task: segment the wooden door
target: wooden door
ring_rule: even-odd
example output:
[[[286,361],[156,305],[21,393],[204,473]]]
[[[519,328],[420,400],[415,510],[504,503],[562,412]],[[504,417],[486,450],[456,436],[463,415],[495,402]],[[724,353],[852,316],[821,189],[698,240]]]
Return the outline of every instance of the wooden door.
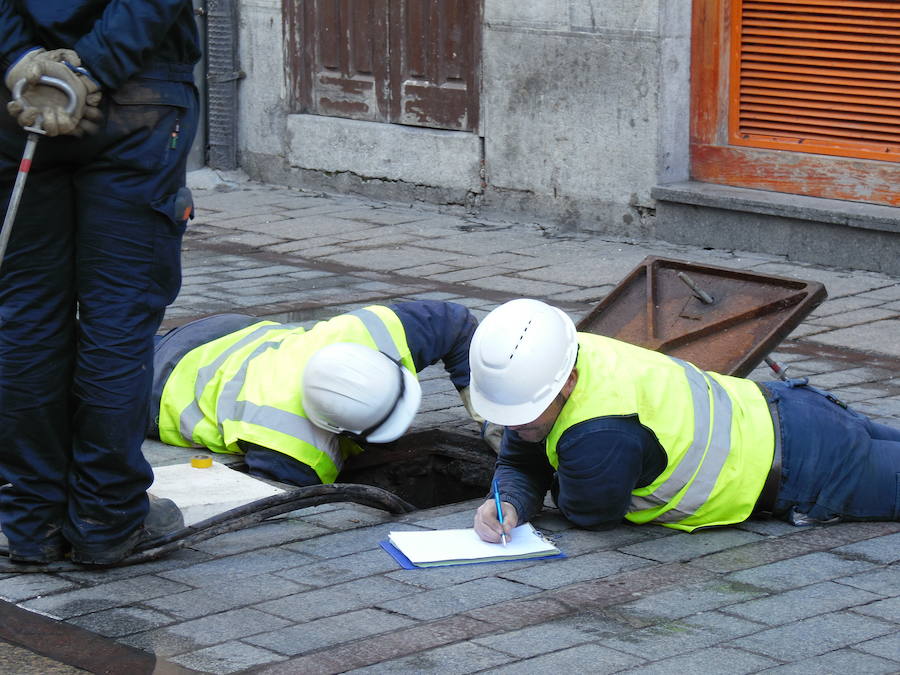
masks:
[[[328,116],[466,131],[477,130],[478,119],[481,36],[481,0],[288,0],[285,4],[289,76],[294,111]]]

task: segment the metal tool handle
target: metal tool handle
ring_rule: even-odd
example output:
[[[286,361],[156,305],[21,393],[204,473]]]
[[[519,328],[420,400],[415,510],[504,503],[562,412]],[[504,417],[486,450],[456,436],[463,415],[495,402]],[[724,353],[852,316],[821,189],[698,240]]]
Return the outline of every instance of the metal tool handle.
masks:
[[[67,96],[67,105],[64,111],[70,115],[75,111],[77,104],[77,97],[73,89],[68,83],[61,79],[46,75],[42,75],[39,79],[38,83],[43,85],[52,86],[64,92]],[[23,78],[17,81],[14,86],[12,94],[14,99],[23,101],[27,104],[27,100],[23,95],[24,88],[27,84],[27,80]]]
[[[26,180],[28,176],[38,139],[45,133],[42,128],[43,118],[39,115],[33,126],[25,127],[27,134],[25,147],[7,209],[0,232],[0,267],[4,259],[7,246]],[[77,104],[77,98],[73,89],[67,82],[50,76],[42,75],[38,83],[58,88],[66,94],[68,99],[66,113],[70,115],[74,112]],[[28,81],[23,78],[16,82],[12,92],[14,99],[28,102],[23,97],[23,91]]]

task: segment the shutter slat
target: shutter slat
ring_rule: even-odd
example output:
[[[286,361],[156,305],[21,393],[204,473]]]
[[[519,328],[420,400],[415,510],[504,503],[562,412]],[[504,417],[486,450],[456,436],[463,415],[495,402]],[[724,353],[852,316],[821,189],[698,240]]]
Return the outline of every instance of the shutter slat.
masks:
[[[795,92],[795,95],[805,100],[820,101],[840,100],[865,104],[869,101],[880,103],[891,98],[900,100],[900,93],[892,87],[881,89],[838,86],[830,86],[813,82],[807,83],[791,78],[786,83],[775,79],[745,80],[743,89],[750,90],[754,87],[764,90],[772,91],[774,95],[782,96],[789,92]]]
[[[850,22],[836,19],[834,23],[829,23],[806,21],[770,21],[766,20],[748,21],[744,25],[771,29],[775,32],[782,33],[790,33],[797,30],[815,30],[837,34],[845,33],[858,34],[863,37],[867,33],[878,35],[894,36],[893,25],[896,21],[862,22]]]
[[[829,63],[823,64],[822,60],[784,57],[777,54],[769,54],[745,52],[744,57],[745,70],[756,68],[779,68],[786,71],[795,72],[821,73],[827,76],[830,70],[838,70],[842,75],[858,73],[860,77],[882,78],[900,82],[899,61],[895,64],[868,61],[864,60],[850,62],[837,58],[831,59]]]
[[[883,69],[897,71],[896,65],[900,62],[900,48],[894,55],[886,51],[879,54],[857,50],[847,49],[842,45],[841,49],[825,49],[821,47],[809,49],[770,44],[753,44],[745,45],[743,52],[744,58],[770,59],[774,62],[820,63],[826,58],[835,63],[847,62],[856,68],[860,62],[869,63]]]
[[[879,144],[885,147],[887,151],[900,154],[900,148],[898,144],[900,137],[873,138],[873,134],[855,134],[847,130],[837,131],[830,127],[817,127],[787,124],[780,125],[773,122],[768,122],[760,127],[748,126],[744,133],[771,138],[793,139],[793,143],[801,144],[811,139],[848,143],[864,143]],[[793,145],[791,149],[797,149]]]
[[[744,36],[744,50],[750,44],[760,44],[773,47],[777,46],[807,48],[827,50],[837,47],[844,50],[853,50],[868,53],[874,53],[870,38],[862,37],[857,41],[852,41],[849,36],[832,36],[821,34],[795,32],[792,38],[781,35],[768,34],[763,32],[747,31]],[[900,53],[900,39],[880,38],[878,48],[879,53],[889,54]],[[833,41],[839,44],[833,46],[827,41]]]
[[[891,26],[900,16],[900,10],[893,16],[881,14],[876,18],[868,18],[844,16],[799,15],[768,13],[748,13],[744,15],[743,25],[747,27],[767,28],[781,32],[791,32],[797,30],[807,30],[834,31],[844,33],[866,30],[876,30],[890,33]]]
[[[806,0],[780,0],[776,1],[756,0],[745,0],[744,5],[749,10],[756,8],[764,8],[788,11],[796,11],[815,12],[822,11],[824,7],[831,14],[844,12],[851,13],[866,13],[874,10],[878,13],[897,11],[896,0],[883,0],[876,2],[866,2],[859,0]]]
[[[861,71],[856,73],[849,71],[832,71],[824,69],[778,66],[767,64],[755,64],[752,69],[748,68],[742,72],[742,76],[750,79],[755,77],[793,80],[799,82],[809,82],[833,85],[837,84],[850,86],[895,89],[900,79],[879,77],[877,73],[870,74]]]
[[[783,115],[767,112],[752,114],[748,112],[745,116],[745,128],[751,128],[757,125],[764,125],[771,129],[783,129],[804,130],[809,132],[824,133],[844,137],[850,137],[863,139],[874,138],[895,143],[900,142],[900,130],[894,131],[890,125],[875,125],[856,122],[844,123],[838,131],[829,120],[821,120],[821,124],[817,124],[816,118],[805,116],[801,118],[797,116]],[[797,119],[803,119],[803,124],[798,123]]]
[[[790,114],[795,119],[802,116],[812,119],[817,119],[821,118],[826,121],[834,119],[843,120],[848,116],[844,114],[848,112],[854,113],[853,119],[860,121],[872,122],[874,130],[885,130],[890,131],[894,125],[889,116],[897,114],[897,110],[882,109],[886,113],[881,115],[870,112],[862,113],[858,111],[839,106],[834,106],[830,108],[817,108],[796,106],[789,103],[775,104],[768,101],[761,103],[747,102],[744,107],[745,113],[745,119],[758,118],[758,114],[767,114],[776,112],[782,114]],[[900,135],[900,128],[896,131]]]
[[[729,137],[734,144],[846,155],[850,150],[858,157],[900,160],[900,2],[873,2],[857,0],[732,0],[732,50]]]
[[[896,114],[900,108],[900,97],[894,100],[885,99],[865,101],[869,105],[855,104],[851,98],[834,96],[829,98],[819,97],[824,100],[813,101],[800,97],[790,97],[790,92],[778,92],[773,95],[772,91],[749,87],[742,92],[742,98],[747,105],[758,103],[767,103],[774,106],[792,106],[801,105],[805,108],[814,109],[843,110],[864,113]],[[762,96],[754,96],[760,92]]]

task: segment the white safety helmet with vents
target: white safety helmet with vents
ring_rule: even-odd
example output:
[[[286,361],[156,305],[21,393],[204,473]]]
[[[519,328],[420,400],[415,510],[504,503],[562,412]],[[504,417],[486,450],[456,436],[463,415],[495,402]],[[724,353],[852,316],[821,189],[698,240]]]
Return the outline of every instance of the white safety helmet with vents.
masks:
[[[473,408],[488,421],[505,426],[514,426],[530,423],[539,417],[562,389],[575,363],[578,350],[577,332],[573,321],[561,310],[534,299],[517,299],[502,304],[487,315],[477,328],[471,341],[469,358],[471,372],[470,391]]]
[[[326,346],[315,352],[306,364],[303,375],[303,405],[307,418],[317,426],[335,433],[346,433],[353,437],[375,443],[385,443],[395,440],[405,432],[417,412],[421,399],[421,388],[416,377],[399,362],[377,350],[357,343],[341,342]]]

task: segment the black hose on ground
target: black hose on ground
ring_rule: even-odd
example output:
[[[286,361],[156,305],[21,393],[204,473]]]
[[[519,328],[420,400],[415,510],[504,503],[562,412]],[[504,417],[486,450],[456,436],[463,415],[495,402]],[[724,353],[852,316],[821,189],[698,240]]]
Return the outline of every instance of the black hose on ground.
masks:
[[[166,535],[140,544],[134,552],[121,561],[103,567],[118,567],[151,561],[178,550],[222,534],[245,528],[272,517],[300,509],[327,503],[340,502],[351,502],[384,510],[394,514],[400,514],[412,512],[417,508],[391,492],[378,487],[360,484],[329,484],[298,488],[249,503],[214,516]],[[101,568],[95,565],[82,565],[67,561],[62,561],[36,565],[15,563],[0,559],[0,573],[46,573],[80,571]],[[8,549],[0,546],[0,555],[9,556]]]

